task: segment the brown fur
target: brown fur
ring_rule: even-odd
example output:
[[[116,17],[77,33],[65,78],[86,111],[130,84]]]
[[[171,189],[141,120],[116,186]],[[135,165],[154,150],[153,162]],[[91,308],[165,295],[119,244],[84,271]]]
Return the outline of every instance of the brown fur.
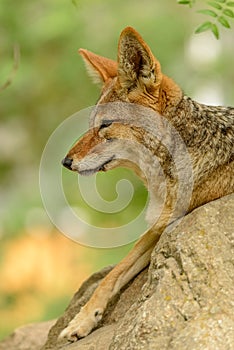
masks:
[[[118,47],[118,64],[113,61],[96,55],[82,49],[80,52],[89,67],[103,84],[102,93],[97,107],[112,102],[122,102],[144,106],[158,113],[164,118],[176,129],[183,141],[190,157],[193,176],[193,185],[190,202],[185,210],[189,212],[200,205],[234,192],[234,108],[229,107],[211,106],[200,104],[185,96],[179,86],[171,79],[162,73],[160,64],[139,34],[132,27],[127,27],[121,34]],[[97,289],[90,300],[79,313],[62,332],[61,336],[73,341],[90,333],[100,320],[108,302],[123,286],[149,263],[151,252],[165,228],[173,221],[171,217],[174,205],[177,199],[177,193],[179,181],[172,155],[155,135],[155,121],[152,119],[152,126],[148,129],[129,123],[137,116],[133,115],[126,116],[126,122],[115,120],[107,123],[102,113],[97,109],[95,116],[91,118],[91,123],[94,127],[83,136],[68,153],[67,158],[72,161],[71,170],[77,171],[83,174],[92,173],[102,170],[106,171],[119,166],[127,166],[131,168],[142,178],[149,190],[151,198],[147,215],[151,227],[137,243],[131,252],[110,272]],[[162,175],[158,170],[155,162],[156,157],[163,170],[166,187],[165,205],[158,220],[153,222],[157,211],[157,196],[161,197],[161,186]],[[129,152],[129,141],[135,145]],[[126,157],[115,157],[125,151]],[[178,212],[174,218],[175,219],[184,213]],[[183,166],[183,155],[181,155],[181,162]],[[137,145],[143,146],[138,149]]]

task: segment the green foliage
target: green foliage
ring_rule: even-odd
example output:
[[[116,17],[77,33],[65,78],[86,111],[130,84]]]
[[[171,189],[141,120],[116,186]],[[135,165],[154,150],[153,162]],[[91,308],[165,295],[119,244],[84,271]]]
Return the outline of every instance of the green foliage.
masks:
[[[221,0],[216,0],[212,1],[205,1],[207,5],[211,7],[211,9],[209,8],[198,10],[197,12],[210,17],[212,17],[216,20],[210,21],[206,21],[199,25],[197,29],[196,28],[195,33],[199,33],[210,30],[216,38],[218,40],[220,36],[219,31],[219,25],[229,29],[232,27],[226,17],[230,18],[234,18],[234,11],[229,8],[234,7],[234,3],[233,1]],[[177,4],[188,5],[191,7],[195,4],[196,0],[177,0]]]
[[[200,10],[197,12],[213,17],[217,17],[217,13],[212,10],[206,9],[202,10]]]
[[[192,7],[196,0],[177,0],[178,4],[189,5],[191,7]]]

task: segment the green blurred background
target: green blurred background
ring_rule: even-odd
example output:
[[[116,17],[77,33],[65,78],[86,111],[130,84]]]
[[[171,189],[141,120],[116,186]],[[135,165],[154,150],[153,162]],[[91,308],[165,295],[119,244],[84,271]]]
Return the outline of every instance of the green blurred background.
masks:
[[[233,67],[234,47],[234,36],[231,30],[221,31],[221,38],[218,42],[210,33],[193,34],[195,27],[205,19],[188,8],[177,5],[176,0],[120,0],[116,1],[98,0],[57,0],[18,1],[0,0],[0,86],[8,79],[14,63],[13,56],[13,46],[19,44],[21,57],[17,71],[11,85],[0,93],[0,237],[0,339],[10,333],[14,328],[26,323],[51,319],[59,316],[82,281],[95,271],[106,265],[118,262],[130,249],[130,245],[113,249],[97,249],[81,246],[64,237],[50,222],[43,208],[38,183],[40,159],[45,145],[50,135],[63,120],[74,113],[95,103],[99,94],[98,88],[92,84],[85,71],[82,60],[77,54],[77,49],[83,47],[102,55],[115,59],[118,39],[121,30],[128,25],[135,27],[141,34],[151,47],[154,53],[161,62],[163,71],[177,81],[187,94],[202,102],[232,105],[234,98],[234,71]],[[133,181],[137,195],[132,206],[132,213],[145,203],[147,195],[141,183],[128,171],[115,170],[108,178],[108,174],[101,174],[100,184],[117,180],[122,177],[127,177]],[[66,183],[77,180],[76,175],[64,173]],[[114,183],[101,193],[108,198]],[[70,191],[70,200],[74,202],[77,197]],[[103,216],[96,213],[97,219],[104,220]],[[121,222],[121,216],[116,220]]]

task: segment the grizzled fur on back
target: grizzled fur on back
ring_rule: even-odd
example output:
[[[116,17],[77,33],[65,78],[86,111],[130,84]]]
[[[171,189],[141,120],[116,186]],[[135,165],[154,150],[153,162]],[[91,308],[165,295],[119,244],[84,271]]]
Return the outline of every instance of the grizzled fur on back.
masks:
[[[234,151],[234,107],[214,106],[210,106],[198,103],[191,99],[190,97],[184,96],[180,103],[178,104],[176,112],[172,117],[171,121],[180,133],[187,147],[194,147],[199,148],[199,145],[205,147],[212,153],[216,154],[217,165],[219,162],[224,163],[232,158]]]
[[[188,151],[192,154],[195,178],[194,191],[197,191],[197,185],[203,193],[204,197],[199,204],[200,205],[205,203],[214,199],[233,192],[234,188],[234,109],[233,107],[213,106],[209,106],[196,102],[187,96],[183,96],[174,114],[167,116],[175,127],[179,132],[185,143]],[[196,201],[190,206],[192,208],[197,206]],[[202,197],[200,192],[197,197]],[[211,197],[208,196],[213,193]],[[224,176],[219,175],[224,174]]]

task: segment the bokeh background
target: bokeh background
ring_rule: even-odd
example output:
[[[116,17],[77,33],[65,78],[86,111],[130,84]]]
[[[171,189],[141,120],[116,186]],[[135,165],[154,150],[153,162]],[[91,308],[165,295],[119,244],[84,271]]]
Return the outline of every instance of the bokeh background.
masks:
[[[221,30],[221,40],[216,40],[211,33],[194,34],[194,29],[204,20],[204,16],[198,15],[195,11],[177,4],[175,0],[120,0],[116,1],[98,0],[55,0],[18,1],[0,0],[0,86],[10,77],[14,65],[13,50],[18,45],[20,49],[20,60],[11,83],[8,87],[0,92],[0,289],[0,340],[15,328],[26,323],[51,319],[59,316],[80,284],[93,272],[106,265],[116,263],[127,253],[131,245],[110,249],[98,249],[82,246],[68,239],[55,228],[48,218],[41,200],[39,186],[39,168],[41,156],[45,145],[50,135],[62,121],[74,113],[95,103],[100,92],[87,76],[81,59],[77,54],[77,49],[81,47],[89,49],[99,54],[115,59],[118,37],[124,26],[131,25],[138,30],[151,47],[153,52],[161,62],[163,71],[177,81],[187,94],[201,102],[216,104],[234,105],[234,71],[233,67],[234,47],[234,35],[231,29]],[[122,177],[132,179],[135,188],[136,195],[131,208],[132,212],[139,210],[139,206],[146,201],[147,194],[141,183],[127,170],[114,170],[111,175],[101,174],[99,179],[102,195],[108,200],[113,200],[115,193],[115,181]],[[72,189],[67,194],[72,202],[78,199],[74,189],[78,179],[67,171],[64,175],[65,181]],[[98,213],[93,214],[97,221],[104,222],[105,216]],[[111,216],[110,220],[121,222],[121,212],[118,217]],[[84,211],[88,210],[84,203]]]

